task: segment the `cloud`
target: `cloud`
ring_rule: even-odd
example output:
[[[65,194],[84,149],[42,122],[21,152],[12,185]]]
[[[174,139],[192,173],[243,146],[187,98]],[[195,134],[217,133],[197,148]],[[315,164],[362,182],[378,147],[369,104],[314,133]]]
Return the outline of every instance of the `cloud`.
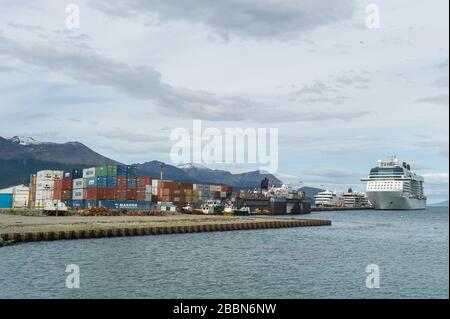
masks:
[[[301,108],[295,110],[291,108],[279,109],[273,106],[267,106],[239,96],[224,96],[202,91],[196,91],[184,88],[174,87],[161,81],[161,74],[150,66],[133,66],[119,62],[98,54],[91,50],[85,50],[62,43],[56,45],[37,43],[29,43],[23,44],[6,37],[0,36],[0,54],[6,55],[10,57],[55,73],[62,74],[82,83],[107,87],[137,99],[150,100],[156,103],[162,114],[172,117],[193,118],[215,121],[249,121],[274,122],[303,121],[321,121],[335,119],[348,121],[365,115],[369,112],[360,110],[352,111],[337,110],[333,111]]]
[[[160,142],[164,138],[168,139],[167,134],[163,135],[164,134],[143,134],[130,132],[119,128],[117,128],[111,131],[103,132],[98,134],[99,136],[107,138],[107,139],[116,140],[134,143],[139,142]]]
[[[321,105],[340,105],[351,99],[349,96],[342,95],[343,89],[349,89],[353,88],[358,89],[369,89],[368,83],[372,82],[370,78],[366,76],[368,72],[364,70],[343,70],[340,75],[332,77],[328,80],[322,81],[317,80],[310,84],[303,85],[303,87],[299,89],[295,89],[292,93],[295,99],[302,103],[302,105],[312,105],[316,104]],[[298,88],[294,84],[292,88]]]
[[[344,86],[352,86],[359,89],[367,89],[369,88],[368,84],[371,82],[370,78],[364,77],[360,75],[356,75],[354,76],[341,76],[336,78],[336,82],[341,85]]]
[[[416,146],[421,148],[434,150],[434,151],[440,155],[445,157],[449,157],[449,141],[447,140],[425,140],[427,141],[423,141],[415,143]]]
[[[427,183],[434,184],[439,184],[448,185],[449,183],[449,173],[424,173],[426,174],[422,174],[422,175]]]
[[[130,17],[143,15],[154,21],[164,22],[183,21],[188,23],[205,25],[226,40],[232,35],[247,38],[268,38],[277,39],[298,38],[302,32],[309,31],[325,25],[338,23],[351,18],[354,10],[353,0],[324,0],[320,1],[314,0],[225,0],[218,1],[204,0],[133,0],[127,1],[91,0],[89,5],[109,15],[124,17]]]
[[[336,91],[337,90],[333,88],[327,84],[321,81],[317,81],[310,85],[305,85],[300,89],[294,92],[294,94],[301,95],[314,94],[321,95],[325,93],[326,92],[332,91]]]
[[[448,76],[444,76],[435,80],[433,83],[436,87],[444,88],[448,88],[449,86],[449,78]]]
[[[438,105],[447,106],[449,105],[449,95],[448,93],[446,94],[442,94],[436,95],[420,98],[416,100],[419,103],[429,103]]]
[[[307,175],[312,176],[318,176],[330,178],[341,178],[354,177],[356,173],[344,170],[331,168],[326,168],[316,172],[317,171],[306,172]]]
[[[44,29],[40,26],[36,25],[30,25],[18,23],[13,22],[9,22],[8,25],[10,27],[18,30],[33,31],[39,31]]]
[[[442,62],[438,63],[437,63],[433,66],[438,69],[443,69],[448,70],[449,66],[449,61],[448,59]]]

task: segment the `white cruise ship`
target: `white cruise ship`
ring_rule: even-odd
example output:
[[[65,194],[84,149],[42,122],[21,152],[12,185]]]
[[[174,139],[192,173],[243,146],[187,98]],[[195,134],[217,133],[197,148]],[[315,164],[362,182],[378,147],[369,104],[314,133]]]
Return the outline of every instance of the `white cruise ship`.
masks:
[[[340,205],[341,203],[340,199],[335,192],[332,192],[328,190],[321,192],[314,196],[315,200],[315,205],[317,206],[336,207]]]
[[[394,155],[389,161],[378,161],[378,167],[371,169],[369,177],[360,180],[366,184],[366,195],[371,203],[376,209],[383,210],[407,210],[426,209],[426,199],[423,188],[424,179],[419,175],[411,171],[410,165],[405,162],[401,163]]]
[[[341,200],[344,207],[355,208],[360,208],[371,207],[371,205],[368,199],[365,194],[361,194],[351,188],[349,188],[347,192],[342,194]]]

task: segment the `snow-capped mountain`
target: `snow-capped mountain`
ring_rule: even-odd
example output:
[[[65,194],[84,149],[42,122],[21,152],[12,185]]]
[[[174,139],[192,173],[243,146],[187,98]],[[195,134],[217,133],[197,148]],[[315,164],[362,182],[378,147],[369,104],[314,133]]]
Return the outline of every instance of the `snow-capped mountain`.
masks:
[[[182,164],[177,166],[177,168],[185,170],[194,169],[210,170],[207,167],[200,164],[192,163],[185,163],[187,164]]]
[[[15,144],[24,145],[22,146],[34,145],[45,144],[30,137],[15,136],[7,140]]]

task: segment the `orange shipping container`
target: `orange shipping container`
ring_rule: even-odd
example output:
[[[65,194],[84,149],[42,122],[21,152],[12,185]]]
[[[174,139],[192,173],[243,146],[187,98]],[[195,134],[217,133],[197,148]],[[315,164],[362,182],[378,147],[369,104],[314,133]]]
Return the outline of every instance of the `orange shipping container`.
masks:
[[[136,200],[136,189],[127,189],[126,192],[126,200]]]
[[[126,189],[117,189],[119,188],[115,189],[115,200],[126,200],[126,193],[127,193]]]
[[[86,189],[86,199],[89,200],[106,200],[106,188],[90,188]]]
[[[137,188],[144,188],[148,185],[151,185],[151,181],[150,177],[146,176],[140,176],[136,177],[136,184]]]
[[[114,188],[106,188],[105,190],[105,194],[106,200],[115,200],[116,198],[116,189]]]
[[[126,177],[121,176],[117,177],[117,189],[126,189],[127,187],[127,177]]]

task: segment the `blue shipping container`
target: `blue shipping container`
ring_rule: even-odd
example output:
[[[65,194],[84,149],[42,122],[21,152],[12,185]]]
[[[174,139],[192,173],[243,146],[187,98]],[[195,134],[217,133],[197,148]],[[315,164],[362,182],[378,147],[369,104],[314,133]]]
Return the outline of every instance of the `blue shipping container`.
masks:
[[[66,207],[71,208],[73,207],[73,201],[71,200],[64,200],[61,202],[65,204],[63,205],[66,205]]]
[[[117,166],[117,176],[126,177],[128,174],[127,166],[122,165],[118,165],[120,166]]]
[[[13,202],[13,195],[11,194],[0,194],[0,209],[3,209],[12,208]]]
[[[86,200],[85,203],[85,208],[88,209],[95,207],[99,207],[98,202],[97,200]]]
[[[82,169],[75,169],[71,171],[72,179],[76,179],[83,178],[83,174]]]
[[[136,188],[137,186],[136,178],[128,178],[127,181],[127,187],[130,188]]]
[[[86,204],[86,200],[72,200],[72,209],[85,209]]]
[[[86,188],[106,188],[107,186],[107,178],[105,177],[88,177],[90,178],[86,178],[85,185]]]
[[[116,177],[107,177],[106,183],[106,187],[109,188],[116,188],[117,186],[117,181]]]
[[[128,176],[129,177],[136,177],[136,166],[130,165],[132,166],[127,166]]]
[[[151,208],[152,203],[144,201],[119,201],[105,200],[102,200],[98,201],[98,206],[106,208],[110,210],[117,211],[149,211]]]

